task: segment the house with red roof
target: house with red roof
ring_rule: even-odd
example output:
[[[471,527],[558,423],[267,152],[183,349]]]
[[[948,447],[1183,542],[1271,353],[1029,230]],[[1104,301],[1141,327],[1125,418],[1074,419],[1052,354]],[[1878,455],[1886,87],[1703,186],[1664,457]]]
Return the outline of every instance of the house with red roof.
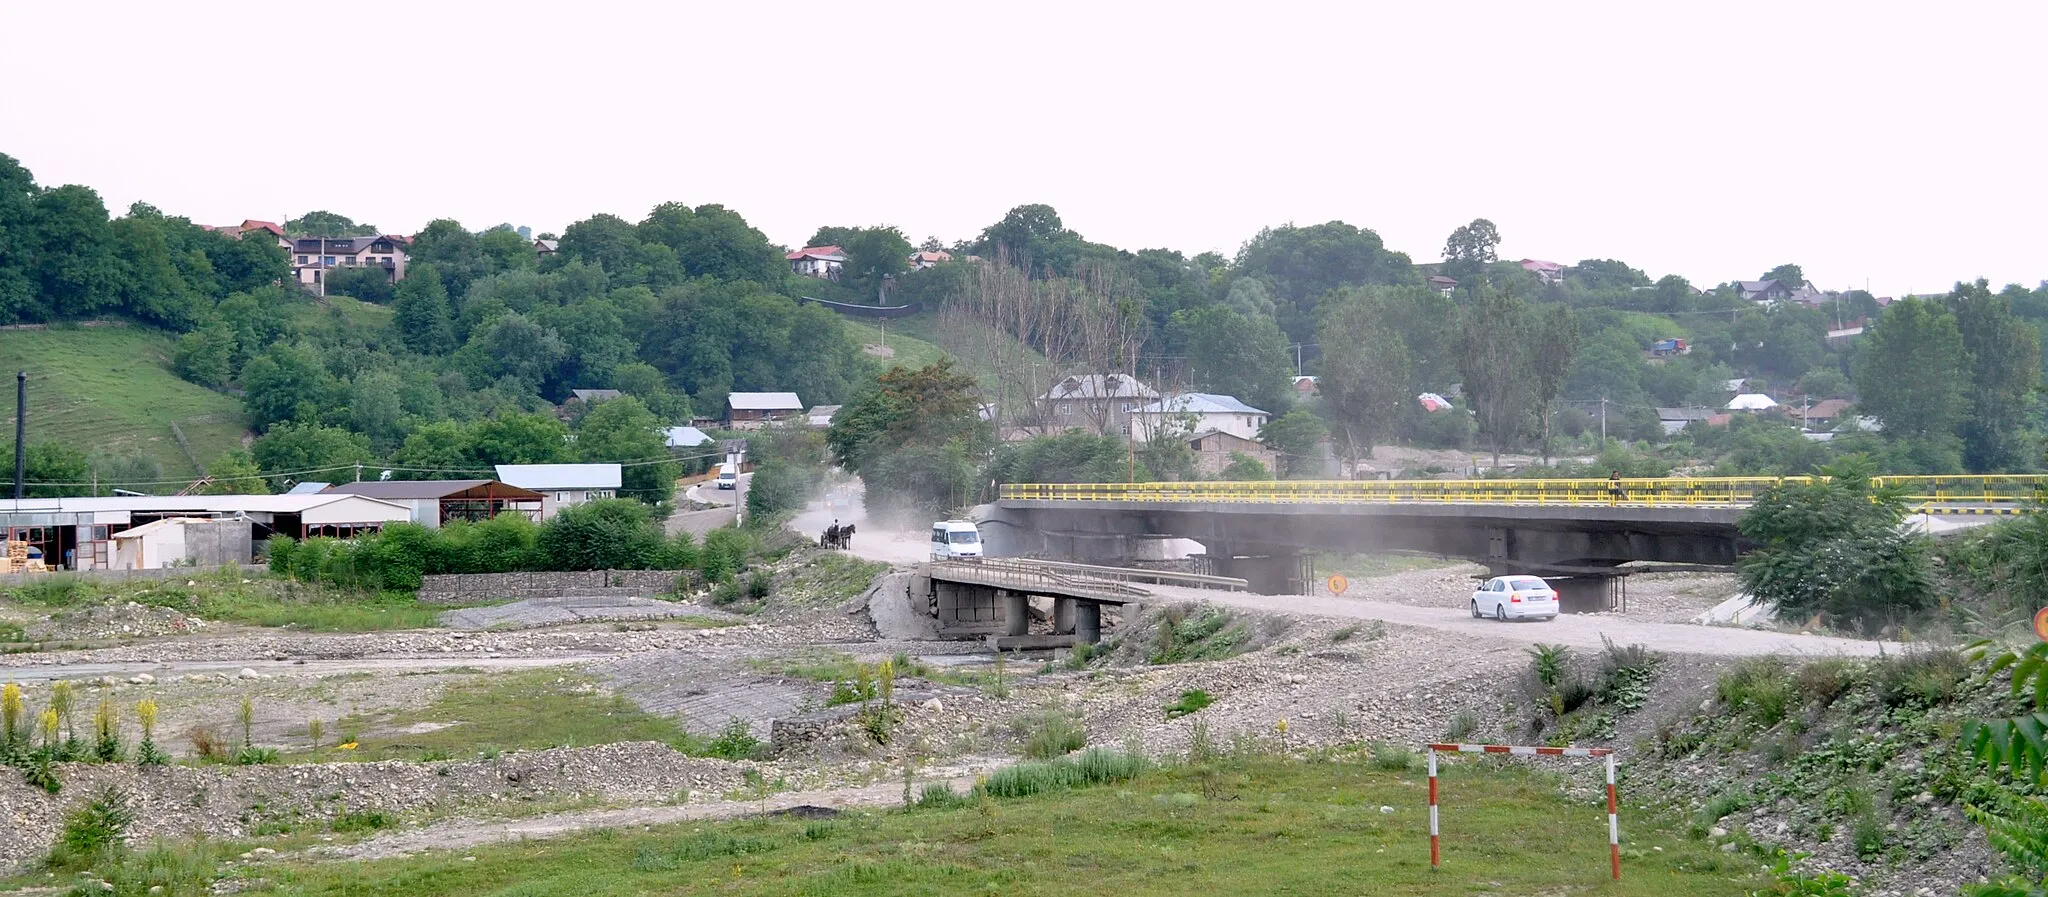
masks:
[[[800,275],[835,281],[839,280],[846,258],[845,250],[837,246],[818,246],[805,248],[785,254],[785,259],[790,263],[793,272]]]
[[[1530,259],[1526,258],[1517,263],[1525,270],[1534,274],[1545,284],[1555,284],[1561,282],[1564,276],[1564,266],[1554,262]]]

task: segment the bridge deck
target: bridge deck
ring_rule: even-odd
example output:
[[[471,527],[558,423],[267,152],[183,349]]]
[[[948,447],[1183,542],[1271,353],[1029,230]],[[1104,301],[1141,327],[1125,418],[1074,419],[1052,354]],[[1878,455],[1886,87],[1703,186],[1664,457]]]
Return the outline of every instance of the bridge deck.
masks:
[[[1049,564],[1015,560],[982,559],[971,560],[934,561],[927,565],[926,573],[934,581],[960,583],[992,587],[1018,593],[1070,598],[1099,603],[1120,605],[1144,600],[1152,594],[1146,590],[1114,580],[1077,575],[1060,570]]]
[[[1527,479],[1360,481],[1315,481],[1014,484],[1002,488],[1000,498],[1004,505],[1023,507],[1076,503],[1121,505],[1242,504],[1484,506],[1653,509],[1742,509],[1775,485],[1811,482],[1811,477],[1745,477],[1739,478]],[[1971,515],[2024,513],[2034,510],[2048,479],[2039,475],[1877,477],[1876,485],[1897,490],[1914,513]]]

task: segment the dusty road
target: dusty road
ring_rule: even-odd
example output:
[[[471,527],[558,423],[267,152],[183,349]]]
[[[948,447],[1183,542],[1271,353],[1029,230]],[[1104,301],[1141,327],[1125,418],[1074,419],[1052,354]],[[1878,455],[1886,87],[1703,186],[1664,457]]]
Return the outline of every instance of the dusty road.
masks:
[[[1594,650],[1601,648],[1603,636],[1621,645],[1638,644],[1660,652],[1726,656],[1784,654],[1865,656],[1906,651],[1905,644],[1682,623],[1665,623],[1633,620],[1618,614],[1563,615],[1552,621],[1508,622],[1472,618],[1465,609],[1414,606],[1356,598],[1263,595],[1163,587],[1147,587],[1154,592],[1171,597],[1205,601],[1269,613],[1309,614],[1385,622],[1450,632],[1480,640],[1512,642],[1521,645],[1549,643]]]

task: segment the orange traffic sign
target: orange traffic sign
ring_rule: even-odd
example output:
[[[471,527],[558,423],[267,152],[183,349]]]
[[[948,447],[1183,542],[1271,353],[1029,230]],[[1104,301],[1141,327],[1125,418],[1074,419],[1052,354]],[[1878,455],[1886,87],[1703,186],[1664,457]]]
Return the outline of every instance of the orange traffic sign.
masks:
[[[1333,595],[1341,596],[1348,589],[1348,579],[1339,573],[1328,577],[1328,588]],[[2040,625],[2037,617],[2037,631]],[[2044,640],[2048,640],[2048,636],[2043,636]]]
[[[2044,641],[2048,641],[2048,608],[2043,608],[2033,617],[2033,625],[2034,631],[2038,638]]]

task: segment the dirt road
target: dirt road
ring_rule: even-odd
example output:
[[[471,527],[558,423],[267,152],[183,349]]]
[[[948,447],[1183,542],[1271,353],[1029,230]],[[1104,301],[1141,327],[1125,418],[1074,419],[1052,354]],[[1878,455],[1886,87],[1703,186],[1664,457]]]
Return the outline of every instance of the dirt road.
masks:
[[[1616,614],[1565,615],[1548,622],[1504,622],[1473,618],[1463,609],[1414,606],[1366,599],[1299,596],[1274,596],[1162,587],[1151,587],[1157,593],[1271,613],[1312,614],[1424,627],[1491,641],[1506,641],[1524,645],[1543,643],[1565,644],[1580,649],[1600,649],[1603,635],[1618,644],[1639,644],[1661,652],[1727,656],[1783,654],[1865,656],[1906,651],[1905,644],[1734,628],[1640,621]]]

